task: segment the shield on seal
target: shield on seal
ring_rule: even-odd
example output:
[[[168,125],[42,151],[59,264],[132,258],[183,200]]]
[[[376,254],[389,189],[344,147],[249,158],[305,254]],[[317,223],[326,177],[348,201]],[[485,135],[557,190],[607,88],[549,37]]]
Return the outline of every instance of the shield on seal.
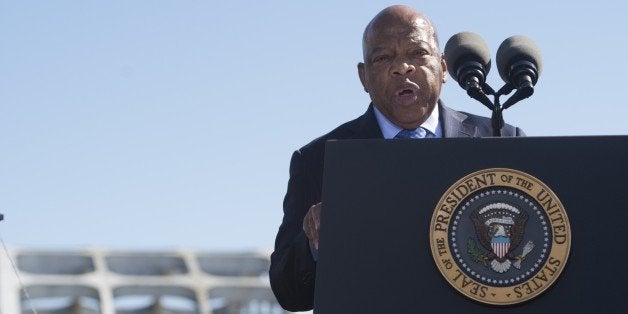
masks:
[[[498,236],[497,237],[493,237],[491,240],[491,246],[493,250],[493,251],[500,259],[504,257],[508,253],[510,245],[510,240],[508,237]]]

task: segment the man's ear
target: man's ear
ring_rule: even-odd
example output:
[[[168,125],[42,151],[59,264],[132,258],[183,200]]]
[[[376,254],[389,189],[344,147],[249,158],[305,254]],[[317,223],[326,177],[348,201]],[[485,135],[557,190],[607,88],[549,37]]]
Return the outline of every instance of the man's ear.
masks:
[[[366,92],[368,93],[369,92],[368,87],[366,82],[365,73],[365,66],[363,62],[359,62],[357,65],[358,73],[361,83],[365,91]]]
[[[441,54],[441,58],[442,76],[442,83],[445,83],[447,79],[448,73],[448,71],[446,61],[444,55],[445,54]]]

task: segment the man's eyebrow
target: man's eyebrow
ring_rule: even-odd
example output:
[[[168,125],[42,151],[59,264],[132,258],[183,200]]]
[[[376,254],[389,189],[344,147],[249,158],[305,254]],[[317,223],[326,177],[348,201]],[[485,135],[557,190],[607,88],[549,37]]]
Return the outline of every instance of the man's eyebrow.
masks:
[[[415,37],[416,38],[411,38],[411,41],[414,43],[419,44],[423,43],[427,45],[432,46],[432,43],[424,39],[417,38]]]
[[[438,46],[436,42],[431,42],[421,39],[413,39],[412,42],[420,47],[424,48],[428,48],[433,52],[438,51]]]
[[[435,47],[433,44],[426,40],[418,38],[411,38],[411,41],[416,44],[422,47],[427,47],[433,50]],[[376,46],[374,47],[373,47],[367,51],[367,55],[370,56],[374,54],[379,53],[388,49],[390,48],[387,46]]]
[[[382,51],[386,49],[387,47],[382,46],[378,46],[373,48],[368,51],[370,55],[371,54],[374,54]]]

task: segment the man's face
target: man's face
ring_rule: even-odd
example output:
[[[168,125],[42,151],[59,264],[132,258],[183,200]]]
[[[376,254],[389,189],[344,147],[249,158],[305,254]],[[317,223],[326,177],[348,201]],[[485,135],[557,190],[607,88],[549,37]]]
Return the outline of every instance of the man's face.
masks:
[[[429,21],[420,17],[405,21],[396,20],[388,21],[380,21],[371,27],[365,38],[364,47],[364,62],[358,65],[360,79],[365,89],[369,94],[373,103],[390,121],[402,128],[413,129],[417,127],[427,119],[437,102],[446,73],[446,65],[444,59],[438,50],[434,34],[434,30]]]

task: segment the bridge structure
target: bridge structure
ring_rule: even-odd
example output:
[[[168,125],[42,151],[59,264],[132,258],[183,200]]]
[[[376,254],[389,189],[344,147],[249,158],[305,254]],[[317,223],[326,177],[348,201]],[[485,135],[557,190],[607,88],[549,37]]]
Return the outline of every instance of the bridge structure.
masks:
[[[190,251],[137,252],[129,251],[112,251],[97,249],[62,251],[9,248],[7,254],[0,254],[0,314],[32,313],[43,314],[79,313],[126,314],[156,313],[191,314],[274,314],[287,313],[278,305],[269,285],[268,275],[269,261],[268,254],[263,252],[223,253],[209,253]]]

